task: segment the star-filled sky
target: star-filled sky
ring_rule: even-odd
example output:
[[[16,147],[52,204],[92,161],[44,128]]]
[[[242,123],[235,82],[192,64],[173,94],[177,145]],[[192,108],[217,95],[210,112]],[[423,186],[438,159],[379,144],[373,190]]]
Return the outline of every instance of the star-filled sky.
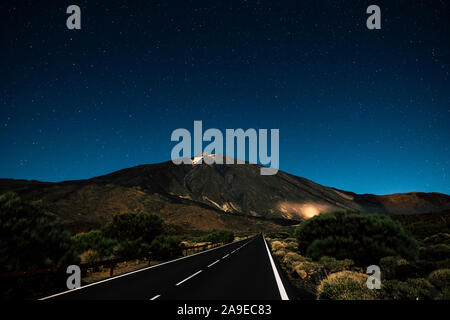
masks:
[[[450,3],[446,1],[242,1],[185,0],[181,1],[90,1],[72,0],[68,1],[3,1],[0,5],[1,44],[0,103],[0,177],[49,181],[89,178],[139,164],[167,161],[175,143],[170,141],[170,134],[177,128],[193,129],[193,120],[202,120],[204,128],[280,129],[280,169],[325,185],[360,193],[383,194],[414,191],[450,193]],[[381,6],[382,30],[368,30],[366,8],[372,4]],[[66,9],[71,3],[81,7],[81,30],[68,30]]]

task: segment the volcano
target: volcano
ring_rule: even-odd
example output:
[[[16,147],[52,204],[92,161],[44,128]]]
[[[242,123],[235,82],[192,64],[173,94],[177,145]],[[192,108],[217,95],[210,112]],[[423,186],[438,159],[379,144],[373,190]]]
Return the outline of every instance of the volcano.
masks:
[[[64,224],[73,232],[88,230],[97,227],[117,214],[143,210],[158,214],[168,223],[181,229],[210,231],[215,229],[228,228],[235,230],[250,230],[273,229],[281,225],[295,224],[302,220],[319,214],[340,210],[345,210],[366,213],[379,213],[391,215],[429,213],[438,212],[450,209],[450,196],[439,193],[426,193],[416,192],[385,195],[359,194],[320,185],[310,180],[280,171],[275,175],[269,176],[260,175],[261,165],[248,163],[242,164],[209,164],[199,160],[203,157],[218,157],[214,155],[202,154],[191,159],[191,164],[176,165],[170,161],[156,164],[142,165],[117,171],[109,174],[85,180],[66,181],[57,183],[24,180],[0,179],[0,192],[13,191],[17,193],[25,200],[41,200],[48,209],[59,216]]]

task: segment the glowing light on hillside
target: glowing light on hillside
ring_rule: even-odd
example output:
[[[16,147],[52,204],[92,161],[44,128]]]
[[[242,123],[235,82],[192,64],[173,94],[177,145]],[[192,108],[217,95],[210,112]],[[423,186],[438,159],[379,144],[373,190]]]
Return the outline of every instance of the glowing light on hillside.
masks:
[[[278,208],[281,212],[284,218],[290,219],[301,218],[309,219],[322,213],[334,211],[336,209],[329,205],[317,203],[307,202],[309,203],[300,203],[289,201],[283,201],[279,203]]]
[[[318,209],[315,207],[311,205],[308,205],[304,207],[302,211],[304,217],[309,219],[319,214],[320,213]]]

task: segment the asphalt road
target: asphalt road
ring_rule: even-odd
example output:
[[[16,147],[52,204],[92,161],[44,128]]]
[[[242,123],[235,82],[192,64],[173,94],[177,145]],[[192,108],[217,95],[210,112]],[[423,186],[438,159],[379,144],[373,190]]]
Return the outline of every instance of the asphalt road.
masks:
[[[118,276],[75,289],[44,298],[46,299],[83,300],[116,299],[151,300],[283,300],[289,299],[286,289],[287,283],[283,279],[274,263],[262,234],[260,234],[252,238],[240,241],[193,255]]]

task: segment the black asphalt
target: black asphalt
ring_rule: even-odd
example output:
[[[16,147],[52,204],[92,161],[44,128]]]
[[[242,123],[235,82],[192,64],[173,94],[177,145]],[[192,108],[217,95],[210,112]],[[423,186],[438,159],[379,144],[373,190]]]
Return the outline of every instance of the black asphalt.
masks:
[[[255,237],[237,242],[140,271],[116,277],[112,279],[55,296],[49,299],[79,300],[120,299],[148,300],[153,298],[160,300],[238,300],[242,299],[251,300],[281,300],[280,294],[262,234]]]

